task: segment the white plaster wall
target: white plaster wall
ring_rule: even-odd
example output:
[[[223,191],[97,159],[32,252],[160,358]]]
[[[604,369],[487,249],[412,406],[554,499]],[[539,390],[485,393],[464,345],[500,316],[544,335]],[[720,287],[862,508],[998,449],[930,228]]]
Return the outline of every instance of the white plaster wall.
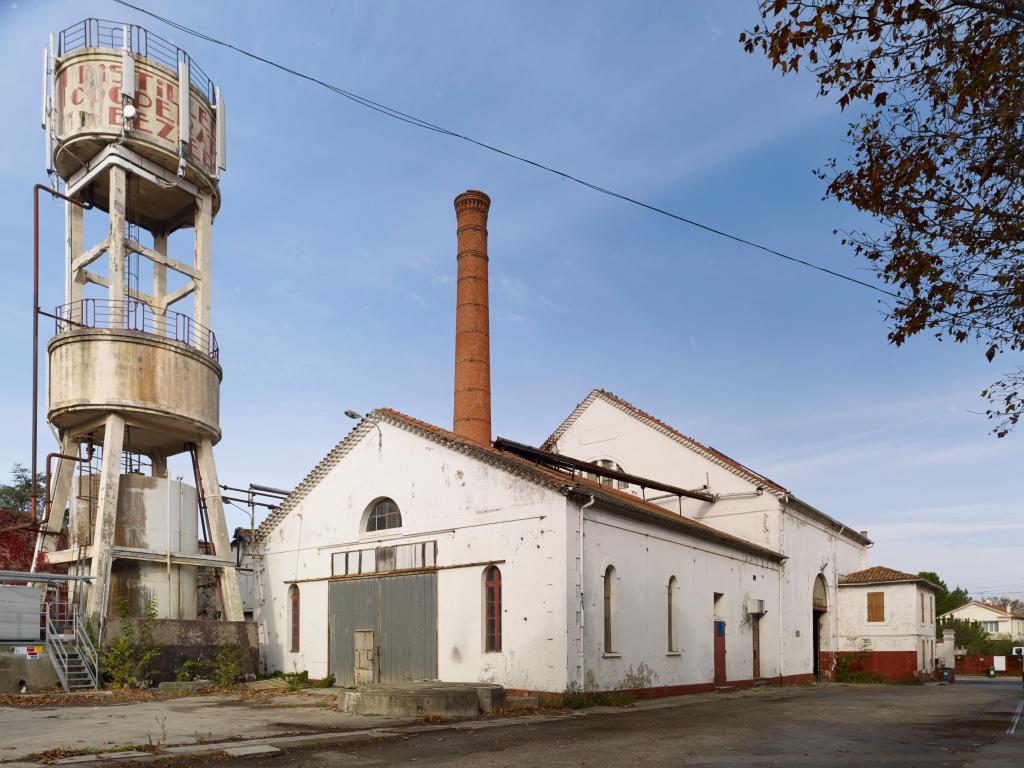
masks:
[[[746,598],[764,599],[767,613],[761,618],[761,677],[778,676],[778,573],[777,564],[667,530],[626,519],[595,506],[585,511],[584,577],[585,665],[584,684],[591,689],[616,689],[713,683],[714,592],[723,592],[719,616],[726,621],[726,659],[728,680],[752,679],[752,635],[745,609]],[[603,576],[608,565],[614,565],[617,577],[614,594],[614,653],[609,655],[604,647]],[[674,574],[680,586],[676,595],[677,656],[668,652],[667,609],[667,585]],[[570,633],[578,639],[578,613]],[[573,677],[579,683],[577,661],[572,659]],[[576,533],[578,517],[570,513],[570,524]]]
[[[662,505],[763,546],[778,550],[778,502],[769,494],[756,495],[756,486],[694,452],[598,397],[570,426],[557,441],[557,452],[587,461],[610,459],[618,463],[625,472],[654,479],[683,488],[696,489],[710,483],[710,492],[719,494],[748,493],[752,495],[723,500],[713,504],[691,499],[683,499],[681,508],[676,498],[660,501]],[[633,487],[628,490],[639,495],[640,489]],[[660,494],[655,491],[648,491],[647,496]]]
[[[866,567],[866,549],[816,520],[784,505],[781,499],[766,492],[758,495],[756,485],[711,461],[598,397],[567,429],[557,442],[557,452],[587,461],[606,458],[616,461],[627,472],[656,479],[684,488],[697,488],[707,483],[711,492],[719,494],[745,494],[709,503],[684,498],[681,507],[675,497],[657,503],[716,528],[788,555],[774,600],[781,606],[781,618],[773,623],[776,666],[784,676],[809,675],[813,670],[812,592],[815,579],[821,572],[826,580],[830,610],[824,615],[820,646],[822,651],[833,650],[837,646],[836,587],[840,575]],[[767,627],[762,627],[762,648],[765,641]]]
[[[436,540],[439,567],[502,559],[504,623],[503,652],[496,654],[483,653],[482,565],[438,571],[438,672],[440,679],[460,681],[491,680],[510,687],[560,691],[566,686],[566,645],[565,518],[566,500],[559,494],[382,421],[380,446],[376,429],[370,431],[273,530],[264,544],[262,571],[263,596],[256,613],[266,642],[265,653],[269,669],[307,670],[312,678],[328,674],[327,581],[301,583],[301,651],[289,653],[287,582],[331,576],[331,553],[389,544]],[[361,533],[366,506],[383,495],[395,500],[403,516],[403,527],[395,532]]]
[[[844,585],[839,590],[839,651],[860,651],[863,639],[869,640],[872,651],[914,651],[918,653],[918,670],[930,671],[933,667],[935,628],[933,592],[914,583],[871,585]],[[868,592],[883,592],[885,620],[881,622],[867,622],[867,596]],[[920,618],[922,597],[924,601],[924,621]]]

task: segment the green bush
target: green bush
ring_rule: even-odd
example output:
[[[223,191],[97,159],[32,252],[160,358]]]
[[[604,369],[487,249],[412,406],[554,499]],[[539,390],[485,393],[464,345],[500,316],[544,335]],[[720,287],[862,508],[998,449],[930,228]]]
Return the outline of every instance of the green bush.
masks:
[[[317,683],[317,686],[323,688],[329,688],[334,686],[336,679],[333,674],[329,674]]]
[[[218,649],[213,669],[213,676],[215,684],[219,687],[225,688],[234,685],[238,680],[243,670],[243,663],[241,651],[237,647],[226,645]]]
[[[209,664],[201,656],[197,659],[193,660],[185,660],[180,666],[176,675],[176,682],[188,682],[204,676],[207,672],[209,668]]]
[[[308,671],[294,671],[296,672],[283,673],[282,677],[286,682],[290,691],[296,691],[309,684]]]
[[[125,597],[120,597],[116,603],[118,616],[121,622],[121,634],[105,648],[100,651],[100,670],[102,675],[112,688],[148,688],[156,671],[154,665],[161,652],[160,648],[153,640],[153,629],[157,616],[156,601],[153,597],[146,601],[143,612],[142,622],[138,637],[135,634],[134,624],[131,619],[129,600]]]
[[[563,707],[571,709],[579,709],[597,706],[631,706],[637,698],[633,693],[626,691],[614,691],[610,692],[590,691],[580,688],[578,684],[573,683],[563,691],[562,702]]]

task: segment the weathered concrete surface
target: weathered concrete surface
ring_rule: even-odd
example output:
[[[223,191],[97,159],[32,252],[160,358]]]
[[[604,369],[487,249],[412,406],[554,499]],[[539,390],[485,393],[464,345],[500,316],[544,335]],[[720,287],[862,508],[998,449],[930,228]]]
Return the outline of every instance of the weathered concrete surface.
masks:
[[[173,681],[177,672],[185,661],[200,659],[210,667],[201,673],[209,674],[216,660],[218,650],[226,645],[240,650],[242,663],[242,675],[259,673],[259,657],[258,626],[253,622],[171,619],[157,619],[153,626],[153,640],[160,648],[160,655],[155,665],[157,672],[156,681]],[[107,646],[122,633],[122,619],[110,619],[102,641]],[[129,619],[138,638],[142,625],[142,619]]]
[[[1005,733],[1022,692],[1020,682],[1006,683],[941,686],[831,686],[815,688],[760,689],[725,695],[714,694],[645,702],[633,708],[590,710],[584,715],[473,721],[453,726],[432,726],[392,729],[405,737],[344,744],[331,749],[295,751],[270,758],[217,761],[217,768],[264,766],[303,768],[358,765],[384,766],[408,763],[449,768],[475,768],[479,766],[592,767],[615,765],[675,768],[679,766],[805,766],[809,768],[861,766],[964,766],[1017,768],[1024,763],[1024,733]]]
[[[482,712],[488,713],[503,706],[505,701],[504,689],[496,684],[415,682],[402,685],[379,685],[340,690],[338,694],[338,711],[362,715],[374,715],[404,717],[439,716],[444,717],[473,717]]]
[[[251,739],[288,734],[312,734],[373,728],[410,722],[392,718],[362,717],[340,713],[324,705],[323,695],[304,696],[308,706],[275,706],[275,698],[262,703],[232,695],[203,695],[189,698],[107,705],[58,706],[34,708],[0,707],[0,763],[22,759],[28,754],[60,747],[73,750],[113,748],[118,746],[158,744],[183,745],[239,739]],[[294,705],[295,696],[287,696],[280,699]]]
[[[161,682],[158,687],[160,691],[164,691],[174,693],[186,694],[208,689],[213,687],[213,683],[208,680],[197,679],[195,680],[182,682],[178,681]]]
[[[25,654],[16,653],[15,648],[28,646],[28,642],[23,644],[0,644],[0,693],[19,693],[18,681],[23,680],[27,683],[30,692],[37,692],[58,686],[59,682],[53,666],[48,656],[45,646],[41,648],[38,658],[32,659]]]

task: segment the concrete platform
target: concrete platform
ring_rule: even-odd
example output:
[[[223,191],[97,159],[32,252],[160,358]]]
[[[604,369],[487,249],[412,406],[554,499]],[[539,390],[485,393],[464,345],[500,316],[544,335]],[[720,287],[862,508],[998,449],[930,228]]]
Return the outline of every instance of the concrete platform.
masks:
[[[364,686],[356,689],[337,689],[339,711],[353,714],[407,717],[437,716],[444,717],[474,717],[483,712],[491,712],[505,705],[505,692],[502,686],[490,684],[471,683],[412,682],[404,684]]]

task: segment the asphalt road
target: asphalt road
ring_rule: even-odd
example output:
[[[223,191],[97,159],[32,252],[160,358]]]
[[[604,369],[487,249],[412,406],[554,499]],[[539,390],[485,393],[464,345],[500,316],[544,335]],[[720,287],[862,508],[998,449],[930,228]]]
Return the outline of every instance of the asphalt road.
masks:
[[[216,766],[257,766],[298,767],[414,765],[453,768],[489,766],[571,767],[638,766],[876,766],[1024,766],[1024,722],[1009,734],[1017,706],[1024,700],[1021,681],[961,681],[949,686],[830,686],[756,691],[743,696],[684,698],[646,703],[630,708],[517,722],[513,720],[472,721],[458,727],[405,733],[370,742],[290,751],[275,756],[216,760]]]

